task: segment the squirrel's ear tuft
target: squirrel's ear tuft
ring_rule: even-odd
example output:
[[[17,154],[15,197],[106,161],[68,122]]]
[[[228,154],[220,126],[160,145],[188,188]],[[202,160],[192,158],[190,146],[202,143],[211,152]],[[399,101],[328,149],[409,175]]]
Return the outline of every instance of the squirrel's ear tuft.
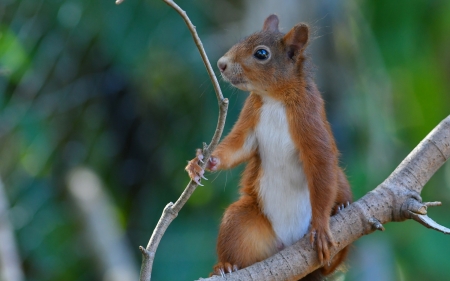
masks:
[[[273,14],[269,16],[268,16],[264,22],[263,29],[263,31],[268,31],[277,32],[279,31],[278,27],[279,23],[279,21],[278,17],[274,14]]]
[[[307,25],[302,23],[300,23],[293,27],[283,38],[283,40],[287,47],[288,55],[291,59],[299,53],[304,50],[308,42],[309,33],[309,29]]]

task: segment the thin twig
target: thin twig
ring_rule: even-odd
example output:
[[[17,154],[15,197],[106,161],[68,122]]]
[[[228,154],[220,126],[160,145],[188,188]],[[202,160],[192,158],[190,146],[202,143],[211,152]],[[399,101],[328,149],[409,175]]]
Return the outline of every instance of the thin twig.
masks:
[[[224,99],[217,79],[215,75],[201,41],[196,31],[196,27],[192,23],[188,17],[185,11],[180,8],[174,1],[170,0],[164,0],[165,3],[176,10],[180,15],[183,19],[188,27],[197,46],[209,75],[214,87],[216,94],[219,103]]]
[[[172,0],[162,0],[167,4],[178,12],[185,22],[189,29],[207,70],[214,87],[219,106],[219,114],[218,121],[214,135],[210,144],[203,149],[204,163],[201,163],[202,168],[205,168],[211,154],[217,145],[221,137],[224,128],[228,106],[228,99],[223,97],[219,84],[207,56],[202,43],[196,31],[196,27],[192,23],[185,12]],[[140,281],[150,281],[154,256],[161,239],[171,222],[175,219],[178,213],[190,197],[195,190],[197,186],[196,182],[190,181],[190,182],[175,204],[170,203],[166,206],[160,219],[156,227],[153,232],[148,244],[146,248],[140,247],[143,257],[140,276]],[[117,0],[115,4],[120,4],[124,0]]]

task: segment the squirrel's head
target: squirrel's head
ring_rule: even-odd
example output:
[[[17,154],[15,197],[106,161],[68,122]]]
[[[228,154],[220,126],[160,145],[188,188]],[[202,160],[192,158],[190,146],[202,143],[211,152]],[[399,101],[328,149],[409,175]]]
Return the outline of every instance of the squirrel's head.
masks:
[[[265,20],[262,31],[255,33],[232,47],[224,56],[220,58],[217,64],[221,72],[223,78],[234,86],[245,91],[253,91],[260,94],[263,94],[275,91],[280,87],[284,87],[293,84],[293,79],[297,79],[302,72],[304,57],[303,53],[308,43],[309,29],[306,24],[300,23],[295,26],[286,34],[281,33],[278,28],[279,20],[276,15],[271,15]]]

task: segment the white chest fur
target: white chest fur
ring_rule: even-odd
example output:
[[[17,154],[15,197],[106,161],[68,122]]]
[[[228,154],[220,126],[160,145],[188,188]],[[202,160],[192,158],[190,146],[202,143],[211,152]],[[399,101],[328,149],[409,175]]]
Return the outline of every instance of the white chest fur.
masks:
[[[263,211],[270,221],[276,234],[282,243],[286,246],[291,245],[305,235],[310,224],[311,218],[311,207],[308,187],[302,164],[299,158],[299,154],[293,143],[292,139],[289,132],[285,107],[279,102],[269,98],[264,98],[264,103],[261,109],[260,121],[256,128],[255,133],[262,164],[263,174],[260,180],[260,200],[262,201]]]

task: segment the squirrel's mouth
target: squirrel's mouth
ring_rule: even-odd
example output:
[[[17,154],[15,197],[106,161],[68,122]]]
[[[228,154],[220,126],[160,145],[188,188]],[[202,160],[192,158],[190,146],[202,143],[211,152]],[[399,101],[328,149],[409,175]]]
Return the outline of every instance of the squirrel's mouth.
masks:
[[[233,86],[237,86],[243,84],[244,84],[247,82],[243,79],[238,77],[234,77],[230,78],[223,74],[225,73],[222,73],[222,74],[222,78],[226,81],[233,85]]]
[[[233,86],[241,90],[246,91],[248,90],[248,81],[241,75],[235,75],[228,73],[222,72],[222,76],[223,80],[229,83]]]
[[[244,84],[247,82],[241,79],[235,79],[233,80],[229,80],[229,81],[233,86],[237,86],[243,84]]]
[[[243,91],[251,91],[251,89],[248,83],[249,82],[247,82],[243,80],[238,80],[240,81],[232,82],[231,83],[232,85],[237,88]]]
[[[235,79],[233,80],[229,80],[230,83],[235,87],[239,89],[244,91],[248,91],[248,85],[247,81],[246,81],[242,79]]]

